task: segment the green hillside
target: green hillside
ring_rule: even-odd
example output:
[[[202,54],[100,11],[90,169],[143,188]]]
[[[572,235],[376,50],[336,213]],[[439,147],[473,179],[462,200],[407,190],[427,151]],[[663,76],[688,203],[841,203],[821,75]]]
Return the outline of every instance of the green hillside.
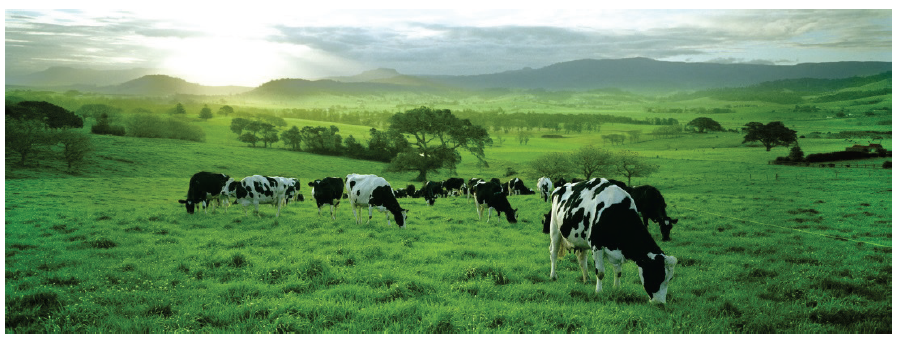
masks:
[[[619,289],[605,278],[603,293],[595,294],[595,275],[583,284],[574,254],[559,259],[559,280],[549,280],[548,235],[542,233],[542,218],[550,207],[535,195],[508,197],[520,220],[512,225],[493,214],[488,223],[464,197],[440,198],[430,207],[421,199],[399,199],[409,214],[408,229],[387,226],[384,214],[376,211],[369,224],[356,224],[346,199],[337,210],[336,220],[319,216],[307,185],[301,188],[306,200],[288,204],[277,219],[271,205],[260,206],[260,217],[237,206],[189,216],[178,200],[186,195],[189,177],[199,171],[222,172],[236,178],[257,174],[298,177],[303,184],[315,178],[360,173],[380,174],[398,188],[412,183],[416,173],[385,173],[383,163],[289,151],[279,142],[268,148],[246,146],[229,129],[231,118],[218,115],[204,122],[195,116],[201,106],[235,105],[235,116],[283,115],[288,108],[321,109],[329,114],[380,109],[392,111],[433,103],[414,96],[310,97],[255,106],[238,98],[177,97],[166,100],[77,96],[54,93],[8,92],[7,97],[48,100],[73,111],[84,104],[102,102],[124,108],[118,121],[126,121],[139,106],[159,115],[183,99],[189,114],[180,119],[205,131],[205,142],[90,135],[95,151],[75,172],[68,172],[56,148],[22,168],[8,149],[5,171],[5,333],[892,333],[892,169],[881,169],[884,158],[845,162],[831,168],[768,165],[769,161],[790,151],[782,146],[765,153],[763,146],[742,143],[742,133],[684,133],[668,139],[649,135],[656,125],[604,123],[599,132],[566,133],[537,127],[526,145],[517,143],[518,130],[489,131],[495,145],[485,150],[489,168],[478,167],[474,157],[464,153],[456,174],[441,172],[428,178],[521,178],[533,189],[537,178],[528,176],[528,163],[546,152],[569,152],[585,145],[635,152],[661,169],[649,177],[634,178],[633,185],[654,185],[664,194],[668,214],[679,220],[671,232],[672,242],[661,242],[658,225],[650,223],[647,228],[664,252],[679,259],[665,306],[649,305],[635,263],[625,263]],[[796,105],[697,97],[681,101],[634,96],[614,91],[539,94],[530,90],[493,96],[489,93],[433,107],[493,114],[531,111],[558,114],[603,114],[635,118],[676,118],[682,125],[698,117],[710,117],[728,129],[737,129],[751,121],[781,121],[804,137],[798,141],[805,154],[837,151],[872,140],[825,137],[847,131],[891,131],[891,95],[877,96],[878,102],[852,100],[817,104],[817,111],[796,111]],[[366,140],[371,126],[286,118],[286,126],[338,126],[341,135]],[[602,136],[642,130],[641,140],[612,146],[603,142]],[[698,108],[726,108],[732,113],[700,114]],[[892,150],[891,138],[875,141]],[[82,131],[87,134],[94,121],[91,117]],[[659,113],[681,108],[682,113]],[[554,133],[563,138],[541,138]]]

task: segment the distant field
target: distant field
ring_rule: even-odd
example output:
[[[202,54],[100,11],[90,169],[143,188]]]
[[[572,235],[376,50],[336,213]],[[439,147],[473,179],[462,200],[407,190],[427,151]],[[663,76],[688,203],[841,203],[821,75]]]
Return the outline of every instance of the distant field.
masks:
[[[238,177],[256,174],[296,177],[305,183],[315,178],[360,173],[382,174],[395,186],[406,186],[416,173],[384,173],[382,163],[286,151],[280,143],[269,149],[245,147],[228,128],[230,120],[219,117],[196,123],[206,131],[206,143],[92,135],[97,152],[78,174],[63,173],[62,162],[46,161],[35,167],[5,166],[6,333],[892,333],[892,175],[885,169],[795,167],[767,165],[768,160],[789,154],[786,148],[747,147],[738,133],[686,134],[682,137],[654,140],[646,134],[638,144],[603,145],[600,135],[640,129],[647,133],[656,126],[605,124],[599,134],[564,134],[559,140],[538,137],[556,132],[534,131],[528,145],[518,145],[515,132],[504,134],[505,144],[486,150],[490,168],[479,168],[467,154],[454,177],[505,177],[507,167],[523,173],[528,162],[545,152],[570,151],[587,144],[614,149],[632,149],[661,168],[648,178],[634,178],[633,185],[651,184],[665,193],[670,216],[681,219],[661,248],[679,260],[665,307],[649,306],[634,263],[624,264],[622,287],[616,290],[606,278],[604,292],[594,295],[595,281],[583,284],[573,254],[560,260],[559,281],[549,281],[548,235],[541,233],[541,217],[550,207],[535,196],[510,196],[511,205],[519,210],[519,224],[508,224],[504,218],[478,221],[473,206],[462,197],[439,199],[432,208],[419,199],[400,199],[402,207],[410,210],[408,230],[387,227],[383,213],[375,213],[370,225],[356,225],[345,200],[335,221],[319,216],[312,200],[289,205],[277,219],[271,206],[262,206],[261,217],[245,216],[238,205],[209,215],[188,215],[177,201],[186,194],[188,177],[202,169]],[[768,105],[741,112],[711,116],[727,128],[737,128],[749,121],[782,120],[801,135],[816,131],[891,130],[891,126],[874,124],[891,116],[836,119],[801,117],[785,111],[787,106]],[[805,154],[841,150],[854,143],[842,139],[798,139]],[[616,104],[603,113],[647,117],[640,104]],[[369,126],[338,125],[341,135],[367,139]],[[289,127],[331,123],[286,119]],[[698,115],[674,115],[683,125]],[[657,224],[648,227],[657,241],[660,237]],[[451,176],[446,172],[429,176],[439,181]],[[693,103],[720,108],[721,102]],[[864,162],[880,165],[886,159],[876,158]],[[520,175],[531,188],[536,179]],[[891,150],[891,138],[880,142]]]

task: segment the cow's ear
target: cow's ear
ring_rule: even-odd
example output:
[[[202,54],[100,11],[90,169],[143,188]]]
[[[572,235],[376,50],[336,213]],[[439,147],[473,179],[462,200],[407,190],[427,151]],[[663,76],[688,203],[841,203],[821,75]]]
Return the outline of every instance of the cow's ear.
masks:
[[[181,199],[177,201],[181,204],[185,204],[188,202],[185,200]]]

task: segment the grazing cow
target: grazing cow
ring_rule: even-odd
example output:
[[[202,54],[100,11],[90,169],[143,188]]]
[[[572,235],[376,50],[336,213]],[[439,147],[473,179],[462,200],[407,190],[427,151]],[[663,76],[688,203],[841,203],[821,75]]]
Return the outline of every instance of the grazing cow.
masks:
[[[409,196],[405,188],[399,188],[401,189],[394,190],[394,194],[398,200],[399,197],[400,198],[406,198]]]
[[[554,181],[553,182],[553,186],[557,188],[558,187],[560,187],[568,183],[564,178],[559,178],[558,180]]]
[[[443,182],[427,181],[424,185],[421,190],[424,198],[428,205],[433,206],[435,202],[436,198],[441,196],[443,191]]]
[[[418,197],[416,194],[416,190],[414,185],[410,184],[406,186],[405,190],[409,197],[415,198],[419,198]]]
[[[537,183],[537,188],[540,194],[540,197],[545,201],[543,202],[548,202],[551,194],[554,188],[552,181],[546,177],[541,177]]]
[[[507,184],[507,192],[511,195],[531,195],[536,193],[525,186],[523,180],[516,178],[512,178]]]
[[[361,223],[361,208],[367,206],[369,211],[369,218],[366,224],[370,223],[373,208],[377,207],[378,209],[386,214],[388,212],[392,213],[397,224],[401,228],[406,228],[407,214],[408,210],[402,209],[397,200],[390,185],[384,178],[374,175],[370,175],[348,174],[346,182],[346,188],[349,193],[349,200],[357,224]],[[390,224],[390,220],[388,215],[387,217],[388,227]],[[360,209],[357,214],[356,208]]]
[[[336,210],[340,203],[343,192],[343,179],[339,177],[327,177],[322,179],[313,181],[308,183],[308,186],[312,187],[312,194],[316,202],[319,218],[321,215],[321,207],[326,204],[330,206],[330,212],[333,220],[336,220],[335,216]]]
[[[275,178],[258,175],[255,175],[243,178],[240,182],[230,181],[221,193],[230,198],[234,198],[234,202],[243,206],[244,213],[246,216],[246,207],[253,203],[257,216],[259,213],[258,204],[270,204],[275,205],[277,209],[276,216],[279,217],[279,213],[283,204],[286,200],[286,188],[282,192],[279,187],[280,182]]]
[[[587,281],[586,251],[592,249],[597,278],[596,293],[601,292],[604,275],[604,257],[606,253],[615,273],[614,287],[620,287],[621,265],[626,260],[634,260],[639,268],[640,280],[652,303],[659,302],[665,304],[669,280],[673,277],[675,265],[677,261],[675,257],[664,254],[640,220],[634,201],[626,191],[604,179],[596,178],[575,184],[567,184],[556,189],[552,195],[552,208],[544,223],[544,232],[550,234],[551,279],[557,279],[556,266],[557,257],[565,254],[568,248],[576,251],[584,282]]]
[[[278,203],[283,206],[285,206],[291,201],[304,201],[304,196],[300,192],[300,184],[298,180],[294,178],[287,178],[274,176],[276,177],[269,177],[276,180],[277,184],[275,190],[276,194],[282,199]]]
[[[652,186],[645,185],[635,187],[630,190],[630,193],[635,202],[637,209],[641,214],[645,225],[648,226],[648,220],[651,220],[659,224],[662,237],[662,241],[671,241],[670,234],[673,225],[677,223],[679,219],[672,219],[667,215],[666,210],[667,205],[663,197],[658,189]]]
[[[443,182],[443,188],[447,191],[448,195],[453,195],[460,196],[464,189],[466,188],[464,179],[460,178],[449,178]]]
[[[465,201],[470,201],[470,199],[473,195],[473,187],[479,182],[483,180],[480,178],[473,177],[467,181],[466,187],[467,195],[467,200]]]
[[[488,210],[488,218],[487,222],[489,222],[492,209],[495,210],[500,218],[502,212],[506,212],[506,218],[509,223],[517,223],[516,214],[517,210],[512,208],[508,201],[505,193],[501,191],[501,186],[492,182],[479,181],[473,188],[475,201],[475,205],[479,220],[482,220],[482,212],[486,207]]]
[[[188,191],[186,199],[177,200],[178,202],[185,205],[187,213],[193,214],[196,206],[202,206],[205,215],[207,206],[210,206],[210,201],[214,200],[219,205],[221,205],[220,196],[223,188],[230,178],[230,177],[224,174],[216,174],[203,171],[195,174],[190,178]]]

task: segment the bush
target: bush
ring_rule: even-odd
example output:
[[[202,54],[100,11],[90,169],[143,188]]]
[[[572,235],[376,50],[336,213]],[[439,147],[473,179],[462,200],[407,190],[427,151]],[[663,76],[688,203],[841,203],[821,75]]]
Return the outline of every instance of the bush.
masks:
[[[130,136],[146,138],[161,138],[176,139],[203,142],[205,139],[205,134],[201,127],[190,125],[189,123],[173,118],[163,119],[159,117],[151,115],[134,115],[127,122],[127,129]]]
[[[885,161],[882,166],[882,168],[887,169],[888,169],[892,168],[892,164],[891,161]]]
[[[106,135],[123,136],[127,133],[124,126],[120,126],[104,124],[98,124],[91,127],[91,133],[96,134]]]

